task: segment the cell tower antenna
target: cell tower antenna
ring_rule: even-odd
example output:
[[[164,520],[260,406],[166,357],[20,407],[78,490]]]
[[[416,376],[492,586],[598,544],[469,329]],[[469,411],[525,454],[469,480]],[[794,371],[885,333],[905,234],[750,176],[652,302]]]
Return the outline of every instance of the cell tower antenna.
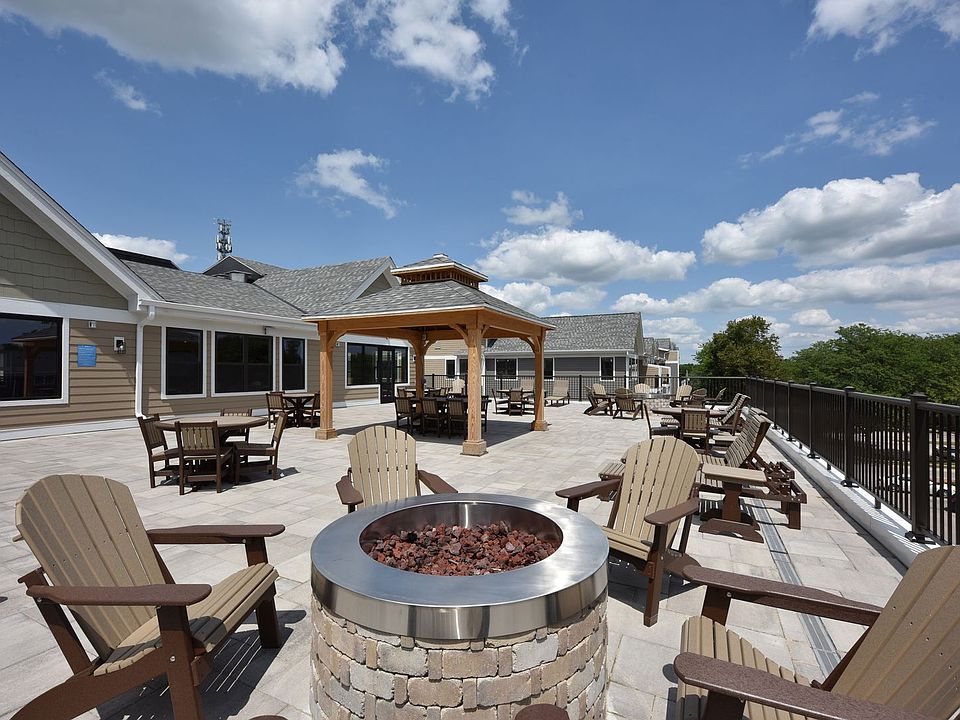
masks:
[[[228,255],[232,254],[231,221],[223,218],[217,218],[218,230],[216,240],[216,244],[218,261],[223,259]]]

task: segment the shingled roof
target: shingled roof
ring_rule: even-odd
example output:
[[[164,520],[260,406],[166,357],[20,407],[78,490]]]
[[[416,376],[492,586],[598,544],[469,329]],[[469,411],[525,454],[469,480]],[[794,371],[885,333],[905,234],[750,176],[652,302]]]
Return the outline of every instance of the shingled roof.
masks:
[[[546,349],[548,353],[568,351],[601,350],[606,351],[634,352],[636,348],[636,338],[641,319],[640,313],[622,313],[567,316],[551,316],[543,319],[556,327],[547,334]],[[517,338],[496,339],[486,350],[486,354],[522,354],[532,352],[528,344]]]
[[[274,269],[265,271],[259,268],[254,268],[264,276],[256,281],[256,285],[282,298],[302,310],[304,315],[314,315],[337,308],[358,295],[364,282],[370,279],[375,272],[384,270],[393,265],[390,257],[379,257],[371,259],[294,270]]]
[[[323,313],[317,314],[325,319],[356,316],[384,314],[395,314],[420,311],[424,312],[468,308],[486,308],[551,327],[552,323],[477,289],[452,280],[404,285],[379,291],[344,304],[327,314]]]

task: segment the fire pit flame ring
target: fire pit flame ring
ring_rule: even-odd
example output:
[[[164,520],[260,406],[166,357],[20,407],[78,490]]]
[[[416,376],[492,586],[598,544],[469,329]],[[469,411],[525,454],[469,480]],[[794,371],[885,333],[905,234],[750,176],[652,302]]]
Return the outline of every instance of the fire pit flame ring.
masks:
[[[608,543],[603,531],[587,518],[553,503],[512,496],[480,494],[448,494],[419,497],[376,505],[345,516],[330,524],[316,537],[311,550],[313,591],[318,602],[332,613],[363,626],[386,633],[442,640],[470,640],[494,636],[508,636],[559,623],[591,606],[606,589]],[[386,566],[366,555],[360,542],[391,532],[421,527],[426,524],[475,525],[500,521],[519,524],[531,532],[561,541],[557,550],[545,559],[522,568],[481,576],[436,576],[419,574]]]

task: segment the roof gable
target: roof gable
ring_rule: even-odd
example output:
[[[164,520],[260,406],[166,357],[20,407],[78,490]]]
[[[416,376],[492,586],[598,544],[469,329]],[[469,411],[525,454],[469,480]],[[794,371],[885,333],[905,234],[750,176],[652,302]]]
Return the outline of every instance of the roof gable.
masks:
[[[544,318],[556,327],[547,334],[545,349],[548,353],[594,350],[626,353],[636,351],[637,335],[641,320],[639,313],[622,313],[620,314],[601,314],[570,316],[555,316]],[[530,347],[520,340],[513,337],[494,340],[485,352],[493,354],[514,353],[520,354],[531,352]]]

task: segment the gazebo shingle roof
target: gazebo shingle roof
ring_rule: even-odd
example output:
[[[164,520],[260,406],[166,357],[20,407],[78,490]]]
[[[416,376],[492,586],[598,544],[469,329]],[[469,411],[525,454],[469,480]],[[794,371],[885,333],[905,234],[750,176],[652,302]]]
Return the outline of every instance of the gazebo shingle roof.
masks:
[[[603,314],[568,316],[554,316],[543,318],[556,327],[548,334],[546,346],[548,352],[594,350],[632,352],[636,351],[636,338],[641,316],[637,313],[623,313],[621,314]],[[519,338],[504,338],[495,340],[485,352],[489,354],[509,353],[522,354],[531,352],[530,347]]]

